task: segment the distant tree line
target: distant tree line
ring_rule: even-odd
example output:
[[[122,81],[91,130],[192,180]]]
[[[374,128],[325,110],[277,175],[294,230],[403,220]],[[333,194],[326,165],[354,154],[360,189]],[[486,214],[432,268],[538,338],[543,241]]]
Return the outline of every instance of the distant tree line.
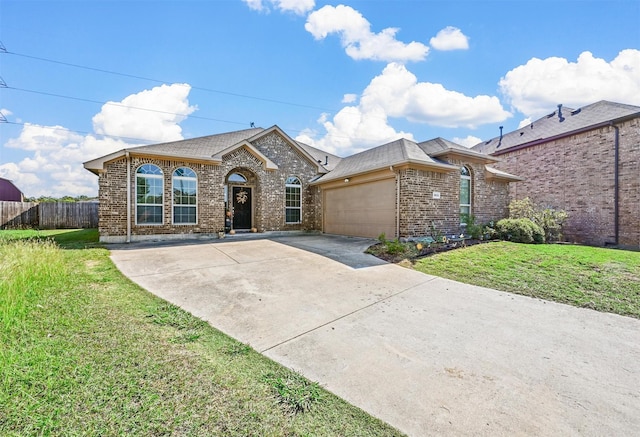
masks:
[[[84,202],[94,200],[98,198],[94,197],[91,197],[84,195],[74,197],[70,196],[64,196],[59,198],[48,196],[33,197],[29,197],[25,198],[25,202],[36,202],[40,203],[53,202]]]

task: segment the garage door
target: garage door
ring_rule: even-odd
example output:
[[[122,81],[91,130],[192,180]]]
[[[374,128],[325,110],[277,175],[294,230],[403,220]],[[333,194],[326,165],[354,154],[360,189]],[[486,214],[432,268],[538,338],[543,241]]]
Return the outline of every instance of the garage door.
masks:
[[[387,238],[395,238],[396,204],[396,189],[395,178],[354,185],[346,185],[341,187],[324,190],[324,232],[334,234],[377,238],[381,233],[385,233]]]

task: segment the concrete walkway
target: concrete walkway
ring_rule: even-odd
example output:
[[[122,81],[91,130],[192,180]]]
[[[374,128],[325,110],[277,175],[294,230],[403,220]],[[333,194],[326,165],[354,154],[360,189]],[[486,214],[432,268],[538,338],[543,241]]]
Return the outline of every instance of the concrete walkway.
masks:
[[[122,272],[146,289],[204,319],[217,328],[284,365],[299,371],[338,395],[410,435],[531,435],[632,436],[640,430],[640,320],[557,304],[445,280],[386,263],[361,253],[371,240],[314,235],[265,239],[233,239],[193,243],[111,245],[111,257]]]

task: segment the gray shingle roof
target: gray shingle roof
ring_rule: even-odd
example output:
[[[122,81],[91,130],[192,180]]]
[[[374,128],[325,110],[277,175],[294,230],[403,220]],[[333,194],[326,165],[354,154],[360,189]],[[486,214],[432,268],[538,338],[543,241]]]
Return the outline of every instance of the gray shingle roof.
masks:
[[[333,171],[318,180],[322,183],[333,180],[337,180],[375,170],[387,168],[390,166],[406,163],[415,163],[427,165],[432,165],[436,167],[449,167],[450,165],[434,159],[429,156],[417,143],[406,139],[399,139],[381,146],[376,147],[342,159],[338,164]]]
[[[317,164],[318,163],[328,171],[332,171],[343,158],[340,157],[316,148],[307,144],[296,141],[297,144],[316,160]]]
[[[499,136],[480,143],[472,147],[473,151],[489,154],[498,153],[503,150],[540,140],[566,134],[620,118],[636,114],[640,117],[640,107],[606,101],[601,101],[576,109],[561,107],[561,119],[558,109],[528,125],[503,135],[501,141]]]
[[[265,130],[262,128],[252,128],[249,129],[183,140],[158,144],[148,145],[130,148],[129,151],[136,152],[145,152],[153,154],[158,154],[183,157],[188,158],[210,158],[217,153],[229,147],[241,142],[258,134]]]

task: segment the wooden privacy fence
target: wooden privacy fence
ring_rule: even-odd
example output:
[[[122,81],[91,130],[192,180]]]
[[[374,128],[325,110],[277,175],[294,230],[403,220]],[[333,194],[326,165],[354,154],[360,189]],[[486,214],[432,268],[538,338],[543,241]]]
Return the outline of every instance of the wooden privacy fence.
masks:
[[[86,202],[48,202],[44,203],[26,202],[16,202],[0,201],[0,229],[7,229],[35,228],[46,229],[85,228],[98,228],[98,204]]]

